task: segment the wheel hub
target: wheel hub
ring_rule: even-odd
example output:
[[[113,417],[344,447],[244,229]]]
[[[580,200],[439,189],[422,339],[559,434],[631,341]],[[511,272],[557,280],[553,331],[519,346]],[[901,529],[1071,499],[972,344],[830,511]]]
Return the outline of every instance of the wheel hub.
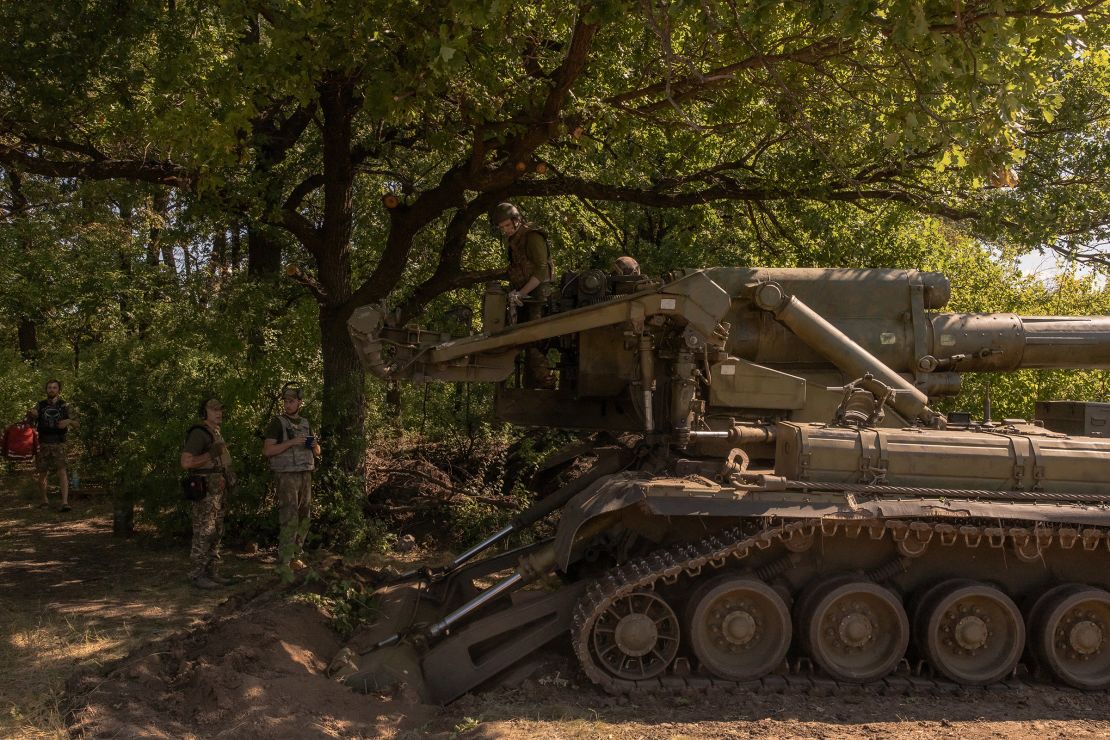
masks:
[[[757,625],[755,618],[747,611],[741,609],[730,612],[723,620],[722,633],[728,642],[735,645],[746,645],[755,637]]]
[[[1098,652],[1102,645],[1103,635],[1100,625],[1093,621],[1085,619],[1078,622],[1069,630],[1069,641],[1072,649],[1080,655],[1090,655]]]
[[[623,653],[634,657],[640,657],[650,652],[655,645],[658,637],[658,630],[653,620],[644,614],[635,613],[624,616],[616,626],[614,637],[616,643]]]
[[[743,575],[724,574],[703,583],[690,595],[686,614],[690,648],[704,670],[719,678],[736,681],[748,681],[757,679],[778,667],[788,651],[791,640],[790,611],[780,595],[763,581]]]
[[[838,625],[838,635],[841,642],[847,646],[856,648],[861,647],[872,639],[874,632],[874,625],[868,617],[860,613],[850,613],[841,619]]]
[[[986,644],[989,633],[988,628],[984,620],[977,616],[965,616],[957,622],[954,632],[957,643],[965,650],[977,650]]]

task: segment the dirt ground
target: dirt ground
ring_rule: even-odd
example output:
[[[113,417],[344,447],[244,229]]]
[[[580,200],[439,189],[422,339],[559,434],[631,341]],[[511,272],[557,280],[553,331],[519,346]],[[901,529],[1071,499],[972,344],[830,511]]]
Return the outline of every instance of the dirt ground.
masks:
[[[35,508],[30,489],[10,477],[0,484],[0,737],[207,737],[252,738],[362,737],[521,738],[976,737],[1032,738],[1110,736],[1110,715],[1105,696],[1039,687],[988,696],[980,691],[950,697],[855,695],[835,698],[793,694],[742,696],[697,694],[630,701],[607,696],[584,681],[567,655],[552,650],[532,677],[459,700],[445,709],[426,706],[404,689],[394,695],[360,696],[324,677],[323,668],[341,645],[327,615],[303,596],[312,586],[281,589],[260,555],[228,554],[226,570],[244,577],[242,584],[222,593],[195,592],[185,580],[186,544],[158,542],[148,532],[126,541],[111,538],[109,505],[102,495],[76,500],[73,513]]]

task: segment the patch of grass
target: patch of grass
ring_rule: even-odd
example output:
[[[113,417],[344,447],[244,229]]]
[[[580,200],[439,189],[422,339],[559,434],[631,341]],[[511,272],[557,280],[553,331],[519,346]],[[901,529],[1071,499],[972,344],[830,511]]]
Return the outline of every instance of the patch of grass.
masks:
[[[475,729],[480,725],[482,721],[481,718],[465,717],[462,721],[455,725],[453,729],[454,736],[458,736]]]
[[[24,613],[6,608],[2,618],[4,624],[3,637],[0,641],[0,664],[12,667],[0,673],[0,696],[5,697],[4,706],[0,707],[0,737],[66,737],[63,696],[66,680],[76,667],[82,663],[112,660],[123,656],[123,640],[75,622],[65,615],[52,615],[47,608]]]

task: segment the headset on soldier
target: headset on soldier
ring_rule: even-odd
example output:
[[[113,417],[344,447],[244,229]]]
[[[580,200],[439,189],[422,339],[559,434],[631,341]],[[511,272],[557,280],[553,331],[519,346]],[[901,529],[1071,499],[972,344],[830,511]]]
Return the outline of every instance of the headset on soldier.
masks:
[[[214,397],[207,397],[200,401],[197,412],[198,418],[202,420],[207,420],[208,405],[214,402],[219,404],[218,398]]]

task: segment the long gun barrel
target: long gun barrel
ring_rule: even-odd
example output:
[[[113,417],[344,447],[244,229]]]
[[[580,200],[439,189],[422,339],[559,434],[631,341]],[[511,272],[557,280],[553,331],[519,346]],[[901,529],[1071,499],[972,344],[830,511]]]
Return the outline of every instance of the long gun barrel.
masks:
[[[955,368],[964,371],[1007,371],[1025,368],[1084,369],[1110,369],[1110,316],[1076,317],[1026,317],[1009,314],[946,314],[931,317],[929,326],[934,356],[965,356]]]

